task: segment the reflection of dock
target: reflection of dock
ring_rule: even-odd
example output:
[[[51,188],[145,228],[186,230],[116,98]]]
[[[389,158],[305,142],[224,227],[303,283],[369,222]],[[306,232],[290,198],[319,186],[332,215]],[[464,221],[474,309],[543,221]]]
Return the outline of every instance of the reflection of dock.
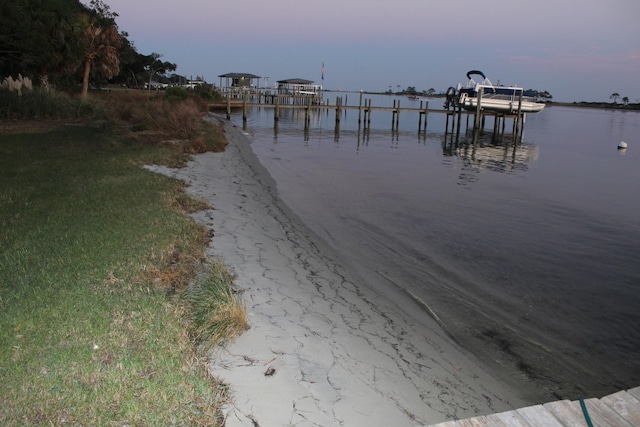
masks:
[[[449,421],[437,424],[430,427],[516,427],[569,427],[588,426],[601,427],[627,427],[640,426],[640,386],[630,390],[618,392],[599,399],[595,398],[575,401],[564,400],[542,404],[505,412],[455,421]]]
[[[526,171],[530,162],[537,160],[539,155],[538,149],[537,145],[522,144],[482,145],[478,143],[447,143],[445,139],[443,146],[443,154],[449,156],[454,156],[459,157],[469,162],[472,166],[503,173],[506,173],[518,170]]]

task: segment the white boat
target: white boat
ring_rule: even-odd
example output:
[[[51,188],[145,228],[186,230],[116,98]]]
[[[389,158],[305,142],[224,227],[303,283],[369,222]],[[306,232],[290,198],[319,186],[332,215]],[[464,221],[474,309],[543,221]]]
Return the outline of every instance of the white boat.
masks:
[[[481,71],[473,70],[467,73],[468,80],[466,84],[459,84],[456,88],[450,87],[447,92],[447,99],[445,103],[445,108],[449,109],[451,107],[455,108],[459,106],[467,110],[477,110],[479,101],[481,110],[510,114],[523,113],[534,113],[544,110],[545,104],[538,101],[534,94],[526,92],[522,87],[494,85]],[[482,82],[477,82],[471,76],[478,75],[482,77]]]

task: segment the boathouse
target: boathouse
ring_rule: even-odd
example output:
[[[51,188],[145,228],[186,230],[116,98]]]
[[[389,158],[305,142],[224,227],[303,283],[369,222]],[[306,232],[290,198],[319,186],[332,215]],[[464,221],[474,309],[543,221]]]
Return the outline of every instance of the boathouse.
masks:
[[[316,96],[321,90],[323,86],[316,84],[312,81],[299,78],[290,78],[292,79],[281,80],[277,81],[278,87],[278,93],[282,95],[309,95]]]
[[[248,73],[227,73],[218,76],[220,79],[220,88],[225,91],[248,90],[258,86],[260,77],[256,75]],[[224,78],[224,84],[222,83]]]

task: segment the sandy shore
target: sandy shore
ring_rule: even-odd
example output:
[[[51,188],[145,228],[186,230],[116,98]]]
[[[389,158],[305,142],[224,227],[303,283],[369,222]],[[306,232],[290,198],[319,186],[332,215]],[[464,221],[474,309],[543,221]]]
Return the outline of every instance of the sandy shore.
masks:
[[[363,281],[323,242],[309,231],[278,199],[275,183],[253,154],[248,136],[225,121],[229,146],[225,152],[199,155],[181,170],[155,169],[190,182],[190,192],[209,200],[214,209],[194,216],[215,233],[208,255],[220,258],[237,276],[236,284],[244,291],[251,329],[227,347],[212,353],[209,366],[212,373],[230,385],[234,400],[225,410],[227,426],[417,426],[506,410],[526,405],[513,389],[493,377],[481,364],[452,341],[423,307],[399,291],[393,289],[380,293]]]

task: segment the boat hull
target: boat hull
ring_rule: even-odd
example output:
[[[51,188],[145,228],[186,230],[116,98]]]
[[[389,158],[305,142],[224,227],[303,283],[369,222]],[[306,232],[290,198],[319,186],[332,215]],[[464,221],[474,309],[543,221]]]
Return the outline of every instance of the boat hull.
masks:
[[[523,100],[520,106],[518,99],[493,99],[489,97],[483,97],[480,102],[481,102],[481,110],[491,111],[501,113],[514,114],[519,112],[526,113],[533,113],[542,111],[546,105],[542,103]],[[465,110],[477,110],[478,104],[478,98],[463,96],[460,102],[462,106]]]

